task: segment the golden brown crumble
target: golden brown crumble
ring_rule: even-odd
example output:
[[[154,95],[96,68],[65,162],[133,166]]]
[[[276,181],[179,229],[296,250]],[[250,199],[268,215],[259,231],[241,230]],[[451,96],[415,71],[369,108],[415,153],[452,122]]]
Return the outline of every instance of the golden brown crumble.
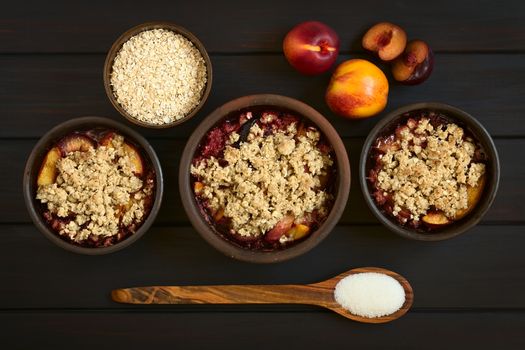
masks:
[[[264,131],[255,123],[245,141],[237,148],[231,145],[240,138],[237,133],[232,133],[224,152],[224,159],[228,164],[224,166],[214,157],[200,161],[196,166],[191,166],[191,173],[204,183],[204,187],[200,195],[208,200],[209,206],[213,211],[224,209],[224,216],[231,218],[231,229],[243,236],[259,236],[271,229],[286,215],[291,213],[298,223],[305,214],[317,210],[326,212],[325,203],[331,196],[321,189],[321,177],[326,175],[333,162],[328,155],[322,153],[316,146],[320,136],[318,131],[311,129],[302,136],[297,137],[296,125],[292,124],[286,129],[264,136]]]
[[[124,140],[122,136],[116,134],[112,141],[112,147],[100,146],[85,152],[79,151],[69,153],[65,157],[58,160],[57,165],[58,175],[55,183],[38,187],[36,198],[47,205],[49,211],[61,218],[74,217],[71,221],[61,227],[59,233],[77,242],[83,241],[91,235],[106,237],[116,235],[119,231],[120,225],[126,226],[140,222],[145,214],[145,200],[152,192],[152,185],[143,186],[143,181],[133,173],[130,159],[123,147]]]
[[[411,214],[411,219],[418,221],[421,215],[425,215],[431,206],[444,212],[447,217],[453,218],[458,210],[467,208],[467,186],[475,187],[485,171],[485,165],[481,163],[476,163],[472,161],[476,147],[470,137],[464,138],[464,130],[455,124],[449,124],[434,128],[427,118],[423,118],[415,125],[410,123],[399,132],[396,141],[381,158],[382,169],[378,173],[377,179],[378,187],[386,193],[393,193],[394,202],[393,213],[395,217],[403,208],[409,210]]]

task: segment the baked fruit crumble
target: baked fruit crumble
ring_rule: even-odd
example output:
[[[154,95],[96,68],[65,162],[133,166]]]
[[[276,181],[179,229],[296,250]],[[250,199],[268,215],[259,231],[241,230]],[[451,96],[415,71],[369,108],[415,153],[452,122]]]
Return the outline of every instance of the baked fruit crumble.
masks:
[[[63,239],[71,243],[86,247],[106,247],[121,241],[133,234],[143,223],[150,211],[155,188],[154,171],[144,159],[136,146],[119,134],[110,130],[93,129],[86,132],[74,132],[59,140],[48,152],[43,161],[37,179],[37,188],[36,199],[42,203],[42,214],[49,226]]]
[[[375,202],[384,212],[403,225],[427,231],[441,228],[462,218],[474,208],[482,194],[486,177],[486,156],[482,148],[469,132],[454,123],[444,115],[433,111],[417,111],[404,114],[402,122],[376,139],[372,147],[369,160],[371,164],[368,179]]]
[[[218,234],[244,248],[256,250],[271,250],[284,248],[308,237],[326,218],[333,202],[334,164],[335,155],[331,147],[317,128],[294,114],[269,108],[257,107],[240,111],[222,121],[208,132],[201,142],[192,162],[191,173],[195,196],[202,213],[209,224],[213,226]]]

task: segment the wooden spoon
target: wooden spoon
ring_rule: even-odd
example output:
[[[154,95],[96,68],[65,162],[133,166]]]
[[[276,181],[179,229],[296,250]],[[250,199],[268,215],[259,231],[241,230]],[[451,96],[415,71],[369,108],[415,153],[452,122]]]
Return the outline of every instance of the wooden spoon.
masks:
[[[413,302],[413,291],[411,286],[405,278],[395,272],[380,268],[372,267],[364,267],[350,270],[332,278],[318,283],[303,285],[227,285],[205,286],[164,286],[138,287],[113,290],[111,294],[113,300],[120,303],[143,304],[303,304],[316,305],[329,309],[355,321],[367,323],[383,323],[392,321],[404,315],[410,308]],[[405,291],[405,301],[402,307],[394,313],[386,316],[371,318],[354,315],[337,303],[334,298],[334,290],[337,283],[343,278],[350,275],[364,272],[376,272],[385,274],[394,278],[401,284]]]

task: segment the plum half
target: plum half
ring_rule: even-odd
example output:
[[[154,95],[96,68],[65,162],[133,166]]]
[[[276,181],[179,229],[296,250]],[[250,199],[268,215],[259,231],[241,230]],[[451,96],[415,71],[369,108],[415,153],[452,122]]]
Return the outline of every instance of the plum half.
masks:
[[[395,80],[406,85],[414,85],[419,84],[428,79],[432,72],[434,63],[434,56],[430,47],[423,40],[414,40],[409,42],[403,54],[394,61],[392,67],[392,73]]]
[[[381,22],[371,27],[364,35],[362,41],[362,46],[369,51],[376,52],[380,59],[384,61],[390,61],[396,58],[404,51],[407,40],[407,36],[404,30],[399,26],[389,22]]]

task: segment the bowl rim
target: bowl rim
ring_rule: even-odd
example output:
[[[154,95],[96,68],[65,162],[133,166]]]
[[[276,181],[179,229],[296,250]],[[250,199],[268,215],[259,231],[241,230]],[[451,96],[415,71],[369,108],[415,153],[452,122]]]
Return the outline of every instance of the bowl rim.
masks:
[[[403,106],[390,112],[377,123],[367,136],[360,155],[359,174],[359,181],[362,193],[366,203],[374,215],[385,227],[403,237],[423,241],[438,241],[453,238],[467,231],[476,225],[481,219],[490,207],[496,196],[499,185],[500,175],[500,163],[498,153],[493,140],[486,128],[475,118],[468,113],[456,107],[440,102],[421,102]],[[482,144],[489,157],[491,179],[484,189],[485,193],[472,212],[459,221],[431,234],[425,234],[412,229],[401,226],[385,215],[376,205],[369,191],[366,176],[368,157],[372,144],[385,128],[389,126],[405,113],[421,109],[434,110],[442,112],[453,121],[458,121],[466,127],[473,133],[477,141]]]
[[[205,47],[199,39],[191,32],[185,28],[175,23],[168,21],[150,21],[135,26],[127,30],[118,37],[113,43],[106,56],[103,69],[103,76],[104,88],[107,96],[114,108],[124,117],[130,122],[145,128],[160,129],[164,129],[173,127],[183,123],[194,117],[204,105],[208,98],[211,90],[213,79],[213,70],[211,60]],[[182,35],[193,43],[203,57],[207,71],[207,81],[200,102],[192,111],[182,118],[166,124],[151,124],[140,120],[130,115],[117,101],[113,93],[110,76],[112,71],[113,61],[123,45],[126,42],[132,37],[144,31],[152,30],[154,29],[166,29]]]
[[[144,137],[130,128],[116,121],[104,117],[92,116],[85,116],[68,120],[55,126],[42,136],[32,149],[24,167],[23,182],[23,195],[26,207],[33,222],[43,235],[56,245],[66,250],[76,253],[88,255],[100,255],[112,253],[131,245],[146,233],[154,222],[162,203],[164,186],[161,164],[153,148]],[[36,187],[36,180],[33,176],[35,169],[40,167],[47,150],[56,141],[77,129],[95,128],[98,127],[105,127],[116,130],[137,144],[149,159],[154,170],[156,183],[155,190],[155,198],[149,215],[136,232],[122,241],[107,247],[90,248],[75,245],[60,238],[57,233],[50,229],[44,221],[41,214],[37,209],[34,191]]]
[[[224,104],[213,111],[199,124],[186,143],[180,163],[179,172],[179,189],[184,209],[193,226],[208,243],[227,256],[241,261],[257,263],[274,263],[291,259],[309,251],[326,238],[338,222],[346,206],[350,189],[350,165],[345,146],[336,130],[322,114],[307,104],[296,99],[285,96],[272,94],[257,94],[236,98]],[[205,134],[216,124],[232,112],[255,106],[271,106],[291,110],[310,121],[319,128],[333,147],[336,157],[337,174],[335,199],[331,210],[327,218],[311,236],[297,244],[285,249],[265,252],[246,249],[238,246],[224,238],[220,237],[209,225],[200,212],[190,185],[190,166],[197,148]]]

